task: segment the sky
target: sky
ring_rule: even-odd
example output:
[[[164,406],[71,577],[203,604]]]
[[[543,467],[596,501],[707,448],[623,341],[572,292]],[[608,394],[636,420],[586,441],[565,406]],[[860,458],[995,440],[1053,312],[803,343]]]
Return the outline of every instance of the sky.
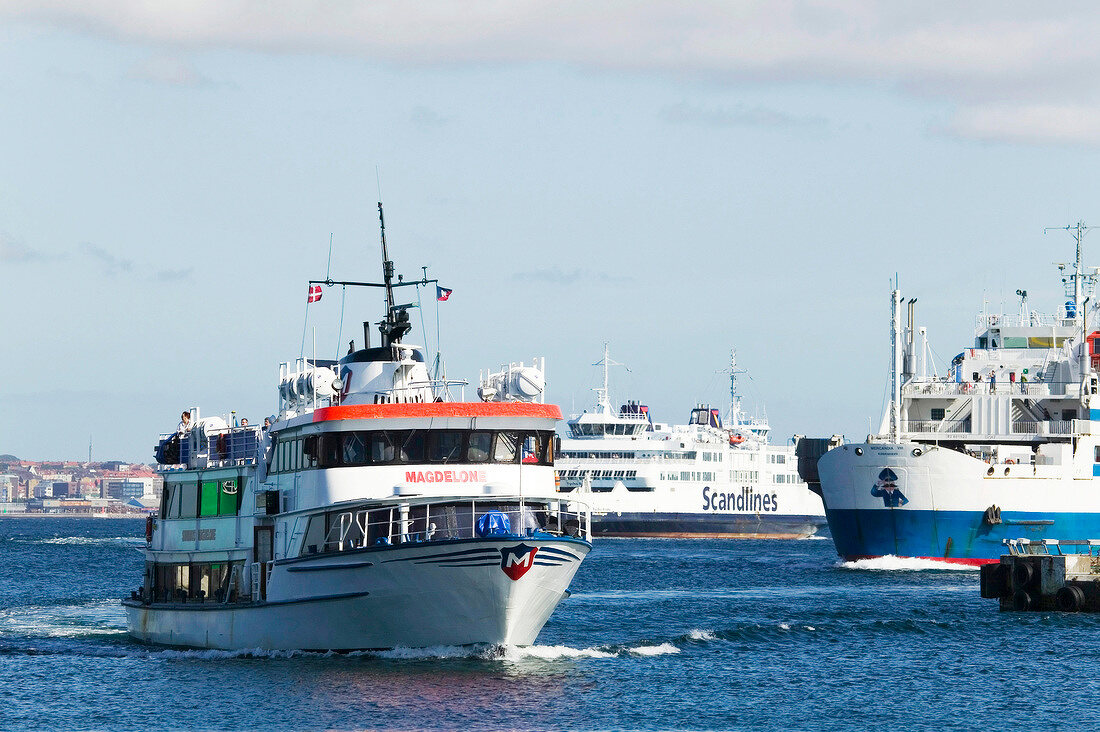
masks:
[[[150,461],[157,433],[173,430],[183,407],[258,419],[275,411],[278,364],[305,353],[333,358],[383,314],[379,293],[326,289],[321,302],[305,307],[308,279],[377,279],[380,269],[376,202],[384,199],[390,256],[409,279],[425,268],[454,294],[442,304],[427,290],[410,341],[441,346],[449,377],[477,381],[479,371],[545,356],[550,396],[567,414],[593,406],[604,342],[610,344],[612,401],[641,400],[659,421],[683,422],[696,402],[727,406],[729,349],[736,348],[747,409],[768,414],[777,442],[796,434],[861,438],[879,423],[888,377],[890,292],[895,275],[928,332],[940,368],[974,338],[974,316],[982,307],[1016,309],[1015,289],[1027,289],[1032,307],[1052,313],[1063,298],[1054,262],[1073,260],[1073,239],[1052,227],[1100,221],[1100,47],[1100,10],[1092,3],[805,2],[341,1],[0,1],[0,452],[35,460],[87,458]],[[1100,264],[1100,231],[1085,237],[1086,264]]]

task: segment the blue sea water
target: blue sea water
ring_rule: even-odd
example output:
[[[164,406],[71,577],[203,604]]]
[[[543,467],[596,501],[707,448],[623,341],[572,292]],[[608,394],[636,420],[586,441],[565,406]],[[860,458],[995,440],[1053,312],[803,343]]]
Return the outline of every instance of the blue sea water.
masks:
[[[143,522],[130,520],[0,518],[0,729],[180,729],[705,729],[884,730],[1049,728],[1096,728],[1100,717],[1093,693],[1100,664],[1100,616],[1001,613],[994,602],[979,599],[977,571],[939,569],[928,563],[887,559],[847,565],[836,559],[831,541],[600,540],[574,580],[573,596],[561,603],[532,649],[442,649],[347,655],[236,653],[170,650],[138,645],[127,638],[118,598],[140,583]]]

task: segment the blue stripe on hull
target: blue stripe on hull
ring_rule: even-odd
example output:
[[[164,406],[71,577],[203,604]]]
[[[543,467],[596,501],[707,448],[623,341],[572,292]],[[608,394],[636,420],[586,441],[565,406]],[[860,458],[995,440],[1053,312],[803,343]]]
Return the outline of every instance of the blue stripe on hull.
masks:
[[[989,525],[983,522],[983,513],[974,511],[942,511],[878,508],[874,509],[827,509],[829,526],[838,554],[846,558],[892,555],[911,557],[929,557],[959,560],[995,559],[1007,552],[1002,539],[1080,539],[1100,538],[1100,513],[1049,513],[1001,512],[1002,524]]]
[[[627,513],[611,513],[592,517],[592,530],[594,534],[608,536],[728,536],[739,535],[757,537],[769,537],[811,536],[826,524],[825,516],[810,516],[738,514],[707,514],[631,512]]]

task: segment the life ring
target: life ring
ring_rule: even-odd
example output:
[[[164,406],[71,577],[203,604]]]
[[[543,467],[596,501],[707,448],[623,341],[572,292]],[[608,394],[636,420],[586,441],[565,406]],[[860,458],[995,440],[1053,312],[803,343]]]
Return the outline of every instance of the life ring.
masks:
[[[738,433],[739,434],[731,434],[729,438],[729,445],[737,445],[743,443],[745,440],[744,436]]]
[[[1015,464],[1015,460],[1011,459],[1006,459],[1005,462],[1006,465],[1013,465]]]

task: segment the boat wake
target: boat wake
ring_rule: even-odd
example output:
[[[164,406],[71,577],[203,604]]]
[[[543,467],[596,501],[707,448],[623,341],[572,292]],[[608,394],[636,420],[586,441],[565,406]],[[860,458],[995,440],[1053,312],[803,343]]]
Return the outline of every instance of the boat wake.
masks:
[[[29,605],[0,609],[0,656],[55,655],[176,660],[285,659],[334,659],[425,660],[453,659],[520,664],[587,659],[617,659],[651,657],[679,654],[684,647],[718,639],[713,631],[695,629],[676,637],[579,648],[562,645],[509,646],[501,645],[441,646],[337,653],[311,651],[247,649],[234,650],[174,649],[138,644],[126,635],[124,614],[117,600],[110,599],[53,605]]]
[[[95,537],[73,536],[71,537],[57,537],[41,539],[23,540],[27,543],[36,544],[82,546],[145,546],[145,538],[132,536],[118,537]],[[18,538],[13,541],[20,541]]]
[[[978,565],[966,565],[931,559],[906,557],[900,557],[892,555],[851,561],[839,561],[835,566],[842,569],[872,571],[978,571]]]

